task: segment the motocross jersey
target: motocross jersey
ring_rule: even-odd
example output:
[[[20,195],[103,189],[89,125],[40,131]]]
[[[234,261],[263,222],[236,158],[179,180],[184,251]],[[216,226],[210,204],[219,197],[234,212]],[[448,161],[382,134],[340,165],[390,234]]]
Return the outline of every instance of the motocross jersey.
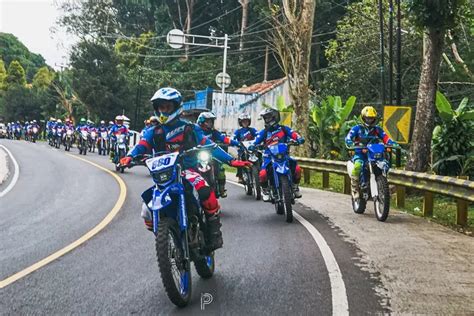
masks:
[[[89,127],[86,125],[79,125],[76,127],[76,131],[80,133],[81,131],[85,131],[89,132]]]
[[[108,134],[108,128],[105,126],[99,126],[97,130],[98,130],[99,133],[107,132]]]
[[[214,143],[203,134],[202,130],[196,125],[188,122],[181,119],[177,119],[169,124],[157,127],[153,126],[147,129],[140,141],[128,155],[133,157],[147,153],[151,153],[152,149],[156,152],[166,151],[171,152],[182,152],[198,145],[211,145]],[[228,163],[234,158],[219,147],[215,147],[211,153],[214,158],[222,162]],[[197,164],[197,160],[195,156],[189,156],[184,158],[184,168],[194,168]]]
[[[254,145],[258,145],[263,142],[266,148],[264,152],[269,154],[268,147],[279,143],[285,143],[290,140],[297,140],[302,137],[290,128],[290,127],[282,125],[277,125],[271,129],[264,129],[259,132],[258,133],[254,143]]]
[[[243,128],[238,129],[234,132],[234,136],[233,139],[237,141],[249,141],[254,140],[257,134],[257,130],[256,129],[252,127],[246,127],[248,128],[241,127]]]
[[[369,140],[375,137],[381,140],[385,144],[391,144],[394,142],[390,138],[384,131],[381,127],[377,126],[369,128],[362,125],[357,125],[352,127],[345,139],[345,142],[348,147],[354,146],[354,143],[361,143],[365,145],[369,142]],[[361,153],[363,149],[356,149],[355,152],[357,153]]]
[[[122,125],[116,125],[116,124],[112,126],[109,133],[111,136],[115,136],[117,134],[124,134],[128,136],[129,132],[128,128],[126,126]]]
[[[240,144],[235,140],[232,140],[230,137],[226,136],[217,130],[215,129],[205,130],[201,127],[198,125],[196,125],[197,128],[202,131],[203,134],[212,141],[216,143],[221,143],[226,145],[237,146]]]

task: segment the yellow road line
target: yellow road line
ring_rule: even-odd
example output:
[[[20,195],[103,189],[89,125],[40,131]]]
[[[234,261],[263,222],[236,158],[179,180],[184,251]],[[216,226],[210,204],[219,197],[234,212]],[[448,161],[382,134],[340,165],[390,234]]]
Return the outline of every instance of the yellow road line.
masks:
[[[111,171],[97,164],[85,159],[69,154],[68,155],[72,157],[88,163],[112,175],[118,183],[120,188],[120,192],[118,200],[112,209],[102,221],[87,233],[72,243],[34,264],[0,281],[0,289],[1,289],[11,284],[37,270],[43,267],[71,251],[90,239],[106,227],[118,213],[124,204],[127,192],[126,186],[123,180],[117,175]]]

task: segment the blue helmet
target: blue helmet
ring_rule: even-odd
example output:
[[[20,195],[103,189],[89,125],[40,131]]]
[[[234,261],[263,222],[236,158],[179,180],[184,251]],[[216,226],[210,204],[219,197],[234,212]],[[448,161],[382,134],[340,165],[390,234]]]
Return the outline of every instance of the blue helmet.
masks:
[[[181,114],[182,110],[182,97],[179,91],[173,88],[168,87],[166,88],[162,88],[156,91],[152,98],[150,100],[152,103],[155,113],[159,120],[161,124],[166,124],[172,121],[177,118]],[[174,109],[169,113],[159,112],[159,105],[164,101],[171,101],[174,105]]]

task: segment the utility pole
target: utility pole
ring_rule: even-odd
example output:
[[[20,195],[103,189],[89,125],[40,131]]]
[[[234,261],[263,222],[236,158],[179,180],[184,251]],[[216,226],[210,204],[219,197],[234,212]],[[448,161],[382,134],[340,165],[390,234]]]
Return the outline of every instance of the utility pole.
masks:
[[[182,30],[174,29],[169,31],[167,35],[167,42],[171,47],[176,49],[180,48],[185,45],[199,46],[206,47],[223,48],[223,78],[227,75],[226,74],[227,55],[228,45],[228,35],[226,34],[222,37],[211,36],[207,36],[188,34],[183,33]],[[221,96],[222,100],[222,105],[225,106],[225,83],[223,79],[222,84]]]
[[[396,36],[397,41],[396,64],[396,105],[400,106],[401,104],[401,51],[402,47],[401,42],[402,41],[401,36],[401,0],[394,0],[396,1],[397,11],[397,23],[396,32],[397,38]]]
[[[393,0],[389,0],[389,53],[389,72],[388,76],[389,84],[389,104],[392,105],[393,103],[393,17],[394,19],[393,12]]]
[[[380,64],[381,86],[381,106],[382,110],[385,104],[385,76],[384,71],[385,73],[384,54],[384,39],[383,18],[383,0],[379,0],[379,16],[380,38]]]
[[[399,106],[401,105],[401,47],[402,49],[401,42],[401,0],[395,0],[397,8],[397,25],[396,29],[397,41],[396,64],[396,105]],[[396,152],[396,166],[399,167],[401,166],[401,149],[397,147]]]

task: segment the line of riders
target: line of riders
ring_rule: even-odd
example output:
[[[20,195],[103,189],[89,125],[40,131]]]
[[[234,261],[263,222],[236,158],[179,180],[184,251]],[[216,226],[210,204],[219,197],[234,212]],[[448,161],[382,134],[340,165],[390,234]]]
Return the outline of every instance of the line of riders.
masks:
[[[6,130],[7,128],[7,138],[11,139],[15,139],[19,140],[19,139],[23,138],[28,141],[35,142],[39,138],[40,134],[40,126],[35,119],[32,121],[26,121],[25,124],[21,124],[20,121],[12,122],[7,123]]]
[[[124,145],[124,157],[128,146],[129,138],[131,134],[125,122],[125,116],[119,115],[115,117],[115,123],[111,121],[107,125],[103,119],[97,126],[92,121],[81,118],[76,127],[70,119],[66,118],[64,123],[59,119],[51,118],[46,124],[46,131],[48,142],[51,145],[59,149],[62,144],[67,152],[76,143],[80,154],[86,155],[87,151],[94,152],[97,147],[99,155],[105,155],[109,154],[112,161],[120,159],[115,157],[116,149],[119,142]]]
[[[190,296],[190,262],[194,262],[197,271],[203,278],[212,276],[214,269],[214,251],[223,246],[220,217],[221,209],[218,199],[227,197],[224,163],[237,168],[238,182],[243,184],[247,194],[274,204],[277,214],[286,214],[286,222],[294,220],[291,209],[296,199],[302,197],[299,187],[302,171],[296,160],[289,155],[289,147],[304,144],[305,139],[290,127],[280,124],[280,113],[276,109],[266,108],[259,114],[265,126],[258,132],[252,125],[251,116],[245,113],[237,117],[240,128],[230,137],[215,128],[216,115],[211,112],[202,112],[195,123],[182,118],[182,97],[180,92],[171,87],[158,89],[150,100],[155,116],[147,120],[139,142],[129,150],[127,146],[118,154],[119,139],[130,135],[123,116],[117,116],[113,125],[110,121],[108,127],[103,120],[98,127],[82,118],[77,128],[73,126],[71,121],[50,120],[46,127],[50,144],[54,144],[56,139],[62,139],[62,144],[69,131],[73,142],[75,136],[80,149],[85,141],[105,144],[106,151],[110,153],[117,170],[146,164],[152,176],[154,185],[144,192],[141,216],[144,220],[146,228],[155,234],[159,267],[168,296],[178,306],[186,306]],[[348,170],[351,180],[353,208],[356,213],[362,213],[365,209],[365,202],[369,197],[380,202],[382,206],[389,203],[386,196],[381,200],[376,196],[388,194],[388,185],[385,178],[390,164],[385,165],[384,149],[398,146],[377,124],[377,112],[372,106],[365,106],[361,112],[359,124],[351,128],[345,140],[347,147],[354,151]],[[225,150],[228,146],[236,147],[238,155],[236,159]],[[378,147],[369,145],[381,143],[383,148],[381,154]],[[372,168],[380,168],[375,174],[373,185]],[[94,142],[93,132],[97,138]]]

